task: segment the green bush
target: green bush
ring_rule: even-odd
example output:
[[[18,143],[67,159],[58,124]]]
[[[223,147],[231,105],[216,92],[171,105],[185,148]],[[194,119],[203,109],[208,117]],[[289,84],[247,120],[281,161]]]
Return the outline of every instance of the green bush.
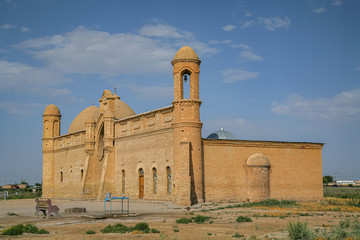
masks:
[[[236,233],[231,237],[236,238],[241,238],[245,236],[242,234]]]
[[[237,223],[242,222],[253,222],[251,218],[243,216],[239,216],[236,220],[236,222],[239,222]]]
[[[176,220],[176,223],[181,224],[187,224],[193,222],[200,224],[205,223],[203,222],[207,221],[211,219],[211,217],[199,215],[195,216],[197,217],[186,218],[186,217],[179,219]]]
[[[24,233],[41,234],[49,234],[49,232],[43,229],[40,229],[40,231],[37,227],[30,224],[24,225],[21,224],[14,226],[7,229],[3,231],[2,235],[21,235]]]
[[[154,228],[152,228],[151,231],[151,233],[160,233],[160,231]]]
[[[89,230],[85,233],[88,234],[94,234],[97,233],[93,230]]]
[[[197,215],[199,216],[193,217],[190,219],[196,223],[201,224],[205,222],[206,221],[210,220],[212,218],[207,216]]]
[[[126,226],[120,223],[113,225],[109,225],[102,229],[101,230],[102,233],[125,233],[129,231],[129,228]]]
[[[180,231],[179,229],[173,229],[175,233],[176,231],[176,233]]]
[[[149,225],[147,223],[143,222],[140,222],[136,224],[135,227],[133,227],[132,231],[136,230],[141,231],[145,233],[149,233],[150,231]]]
[[[100,230],[103,233],[125,233],[135,231],[135,230],[140,231],[144,233],[149,233],[150,231],[149,225],[147,223],[143,222],[139,222],[133,227],[128,227],[120,223],[113,225],[109,225],[104,228]],[[155,228],[154,231],[157,231]],[[153,231],[152,229],[151,231]]]
[[[302,223],[298,221],[299,222],[293,223],[289,222],[287,229],[290,239],[295,240],[308,240],[313,239],[313,234],[309,228],[307,227],[307,223]]]
[[[23,232],[36,234],[37,232],[38,234],[39,230],[37,227],[30,224],[27,224],[27,225],[23,227]]]
[[[4,230],[2,234],[5,235],[22,235],[24,231],[23,230],[24,226],[21,224],[19,224],[19,225],[11,227],[5,230]]]
[[[44,229],[40,229],[37,233],[38,234],[49,234],[49,231],[48,231]]]
[[[187,224],[192,222],[192,220],[188,218],[184,217],[180,219],[178,219],[177,218],[176,223],[181,224]]]

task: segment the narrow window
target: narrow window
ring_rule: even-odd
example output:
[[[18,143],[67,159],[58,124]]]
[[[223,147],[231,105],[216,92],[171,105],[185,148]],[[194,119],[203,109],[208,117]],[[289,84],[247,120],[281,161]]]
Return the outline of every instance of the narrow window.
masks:
[[[143,199],[144,195],[144,172],[142,168],[140,168],[139,171],[139,199]]]
[[[156,194],[157,192],[157,172],[156,168],[154,168],[152,169],[153,179],[153,193]]]
[[[60,177],[60,181],[63,182],[63,172],[61,170]]]
[[[125,193],[125,170],[122,170],[122,193]]]
[[[81,175],[80,173],[81,179],[80,178],[81,182],[83,179],[83,175],[84,171],[85,170],[81,169]]]
[[[183,99],[190,99],[190,74],[187,70],[183,75]]]
[[[172,191],[171,186],[171,168],[169,166],[166,168],[167,174],[167,193],[170,194],[171,194],[171,189]]]

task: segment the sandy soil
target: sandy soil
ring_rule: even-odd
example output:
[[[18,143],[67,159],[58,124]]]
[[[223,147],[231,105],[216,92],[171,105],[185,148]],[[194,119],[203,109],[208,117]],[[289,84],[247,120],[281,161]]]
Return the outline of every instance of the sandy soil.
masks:
[[[232,237],[237,233],[242,234],[247,238],[268,239],[287,239],[286,228],[289,222],[307,222],[310,228],[324,228],[337,224],[341,220],[353,216],[360,216],[359,211],[344,212],[324,211],[310,211],[299,208],[294,209],[260,208],[235,208],[204,212],[200,211],[230,205],[229,203],[215,204],[208,203],[194,206],[189,210],[175,205],[169,202],[137,201],[130,202],[130,216],[104,216],[104,201],[78,201],[54,199],[52,203],[60,207],[60,215],[56,217],[35,216],[35,203],[33,198],[24,200],[16,200],[0,201],[0,231],[15,225],[31,223],[39,228],[47,229],[51,234],[45,235],[26,234],[12,237],[0,235],[0,239],[59,239],[63,240],[70,239],[240,239]],[[147,222],[150,227],[161,231],[161,233],[141,234],[120,234],[116,233],[104,234],[99,231],[107,225],[112,225],[119,222],[128,226],[132,226],[139,222]],[[186,224],[177,224],[174,220],[184,217],[191,217],[197,215],[212,216],[212,223],[198,224],[194,223]],[[85,207],[87,211],[85,214],[65,214],[64,209],[74,207]],[[235,221],[238,216],[247,216],[252,218],[253,222],[239,223]],[[112,210],[121,210],[121,203],[112,203]],[[89,230],[94,230],[97,234],[91,235],[85,233]],[[15,216],[9,216],[9,213],[15,213]],[[180,230],[176,233],[174,229]]]

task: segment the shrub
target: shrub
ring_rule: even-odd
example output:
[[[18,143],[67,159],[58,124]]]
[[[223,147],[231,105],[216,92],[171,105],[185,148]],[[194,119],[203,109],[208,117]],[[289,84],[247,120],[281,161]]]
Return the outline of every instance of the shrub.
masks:
[[[127,226],[123,225],[120,223],[113,225],[109,225],[102,229],[101,230],[102,233],[125,233],[129,231],[129,228]]]
[[[27,225],[23,227],[23,232],[36,234],[37,232],[38,234],[39,230],[37,227],[30,224],[27,224]]]
[[[176,223],[181,224],[187,224],[192,222],[192,220],[188,218],[184,217],[180,219],[178,219],[177,218]]]
[[[242,222],[253,222],[251,218],[243,216],[239,216],[236,220],[236,222],[239,222],[237,223]]]
[[[173,229],[175,233],[176,231],[176,233],[180,231],[179,229]]]
[[[192,216],[191,220],[199,224],[201,224],[205,222],[206,221],[210,220],[212,218],[207,216],[197,215],[199,216],[193,217]]]
[[[5,230],[4,230],[2,234],[5,235],[21,235],[23,234],[23,230],[24,226],[21,224],[19,224],[19,225],[11,227]]]
[[[152,228],[151,231],[151,233],[160,233],[160,231],[156,229]]]
[[[243,234],[235,233],[235,234],[231,236],[235,238],[241,238],[245,236]]]
[[[298,221],[299,222],[293,223],[289,222],[289,224],[287,228],[289,235],[290,239],[297,240],[308,240],[313,239],[313,234],[309,228],[308,230],[307,223],[302,223]]]
[[[85,233],[88,234],[94,234],[97,233],[93,230],[89,230]]]
[[[48,231],[44,229],[40,229],[37,233],[38,234],[49,234],[49,231]]]
[[[40,231],[37,227],[30,224],[28,224],[25,226],[21,224],[14,226],[7,229],[1,234],[6,235],[21,235],[24,233],[41,234],[49,234],[49,232],[43,229],[40,229]]]
[[[134,226],[132,230],[137,230],[141,231],[145,233],[149,233],[150,231],[149,225],[147,223],[143,222],[140,222],[136,224],[135,227]]]
[[[138,232],[149,233],[150,231],[149,225],[147,223],[143,222],[139,222],[133,227],[128,227],[120,223],[113,225],[109,225],[99,231],[103,232],[101,233],[124,233],[138,231]],[[155,228],[154,231],[157,231]]]

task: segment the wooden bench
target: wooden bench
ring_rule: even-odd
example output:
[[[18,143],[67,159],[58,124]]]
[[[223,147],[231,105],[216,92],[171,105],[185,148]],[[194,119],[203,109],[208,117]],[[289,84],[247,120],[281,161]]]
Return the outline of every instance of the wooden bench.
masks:
[[[45,215],[43,216],[47,216],[46,210],[47,211],[49,206],[48,201],[48,199],[37,199],[39,198],[35,199],[36,205],[36,210],[35,214],[38,215],[39,215],[39,214],[41,210],[43,214]]]

